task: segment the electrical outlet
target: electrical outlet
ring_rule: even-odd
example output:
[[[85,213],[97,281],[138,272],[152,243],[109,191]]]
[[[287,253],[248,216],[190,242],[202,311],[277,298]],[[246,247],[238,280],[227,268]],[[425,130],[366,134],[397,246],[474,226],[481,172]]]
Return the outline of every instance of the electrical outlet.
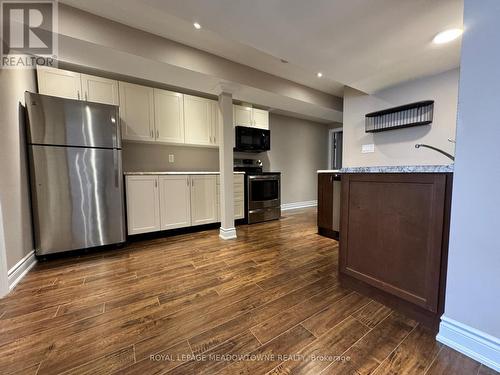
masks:
[[[374,144],[366,144],[362,145],[361,153],[373,153],[374,151]]]
[[[169,163],[173,163],[175,162],[175,158],[174,154],[169,154],[168,158],[169,162]]]

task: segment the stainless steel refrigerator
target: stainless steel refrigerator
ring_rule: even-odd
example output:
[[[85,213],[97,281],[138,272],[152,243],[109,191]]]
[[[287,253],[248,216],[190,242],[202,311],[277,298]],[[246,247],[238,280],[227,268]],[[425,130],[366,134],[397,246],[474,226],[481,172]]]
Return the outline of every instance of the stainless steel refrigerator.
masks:
[[[120,127],[117,106],[66,99],[27,92],[25,96],[28,120],[27,133],[29,157],[35,244],[37,255],[41,255],[94,247],[125,242],[125,228]]]

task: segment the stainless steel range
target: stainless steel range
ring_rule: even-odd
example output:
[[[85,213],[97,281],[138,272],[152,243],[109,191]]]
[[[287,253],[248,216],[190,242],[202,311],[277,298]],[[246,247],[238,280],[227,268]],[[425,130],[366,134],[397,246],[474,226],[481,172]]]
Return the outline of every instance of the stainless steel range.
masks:
[[[234,164],[234,171],[245,171],[245,215],[246,221],[250,224],[265,221],[279,219],[281,214],[281,205],[280,178],[281,176],[279,172],[263,172],[262,168],[262,164],[260,160],[248,159],[235,159]]]

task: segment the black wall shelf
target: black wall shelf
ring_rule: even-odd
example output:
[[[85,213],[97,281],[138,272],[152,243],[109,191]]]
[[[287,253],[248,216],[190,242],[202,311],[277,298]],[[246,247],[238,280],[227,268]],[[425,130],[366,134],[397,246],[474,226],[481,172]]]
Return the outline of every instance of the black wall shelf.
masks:
[[[427,100],[408,104],[383,110],[366,114],[365,117],[365,131],[371,133],[398,129],[416,126],[432,124],[433,118],[434,100]]]

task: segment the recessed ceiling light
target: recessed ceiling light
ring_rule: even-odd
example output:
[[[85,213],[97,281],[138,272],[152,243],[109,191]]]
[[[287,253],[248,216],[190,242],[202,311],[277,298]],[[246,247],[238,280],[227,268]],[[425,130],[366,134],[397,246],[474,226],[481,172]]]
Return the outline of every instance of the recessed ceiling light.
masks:
[[[318,72],[317,75],[318,78],[320,78],[324,75],[320,72]]]
[[[463,32],[463,30],[461,29],[449,29],[439,33],[433,38],[433,42],[436,44],[442,44],[450,42],[454,40],[460,36]]]
[[[290,63],[285,59],[280,59],[281,62],[285,64]]]
[[[198,22],[194,22],[196,23],[193,23],[194,28],[199,30],[200,28],[201,30],[201,26]]]

